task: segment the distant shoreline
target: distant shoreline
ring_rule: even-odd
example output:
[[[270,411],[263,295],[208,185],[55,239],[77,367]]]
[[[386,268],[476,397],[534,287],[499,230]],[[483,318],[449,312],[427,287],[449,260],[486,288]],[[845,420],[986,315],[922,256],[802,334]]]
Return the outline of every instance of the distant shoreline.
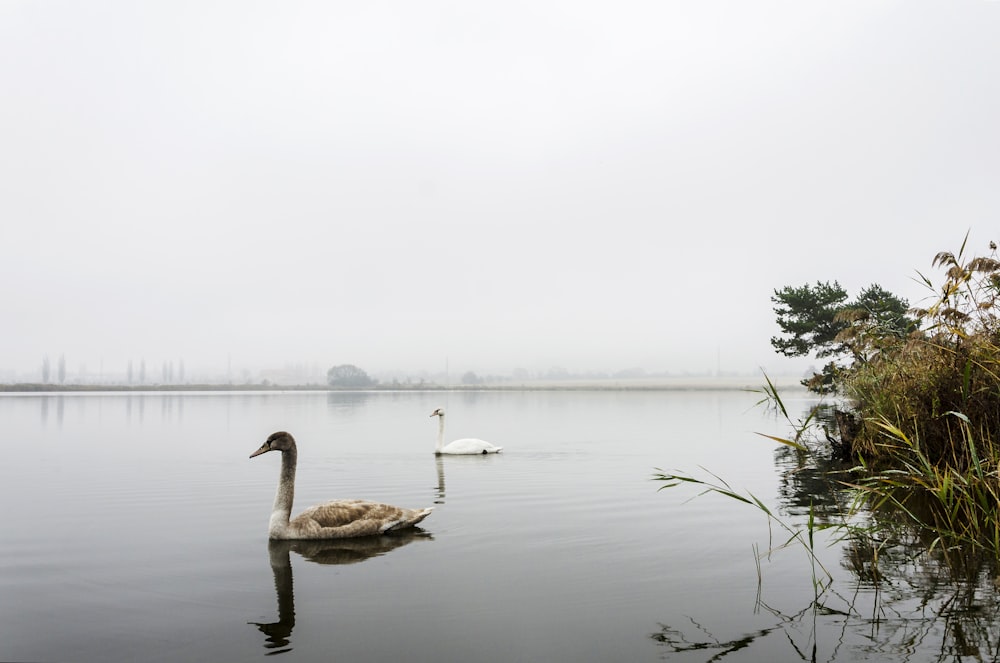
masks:
[[[764,376],[756,377],[687,377],[650,379],[535,381],[513,384],[447,385],[424,384],[418,385],[380,384],[367,388],[350,388],[325,385],[199,384],[153,385],[97,385],[24,383],[0,384],[0,393],[90,393],[105,392],[128,393],[157,392],[384,392],[456,391],[460,392],[483,391],[736,391],[759,390],[765,383]],[[797,377],[782,376],[770,378],[776,387],[784,390],[803,389]]]

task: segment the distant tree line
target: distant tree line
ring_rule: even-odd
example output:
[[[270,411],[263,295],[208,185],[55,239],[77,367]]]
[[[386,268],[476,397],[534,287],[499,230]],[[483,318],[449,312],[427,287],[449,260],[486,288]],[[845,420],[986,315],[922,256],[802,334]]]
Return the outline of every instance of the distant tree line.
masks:
[[[41,377],[41,384],[51,384],[55,381],[59,384],[65,384],[67,375],[65,354],[61,354],[54,367],[49,355],[45,355],[42,360],[40,369]],[[171,359],[162,363],[162,384],[180,384],[186,381],[185,364],[183,359],[179,359],[176,363]],[[127,384],[147,384],[147,372],[146,363],[144,359],[139,362],[138,370],[134,365],[133,360],[129,359],[127,363],[125,377]],[[79,379],[87,379],[85,368],[81,368]]]

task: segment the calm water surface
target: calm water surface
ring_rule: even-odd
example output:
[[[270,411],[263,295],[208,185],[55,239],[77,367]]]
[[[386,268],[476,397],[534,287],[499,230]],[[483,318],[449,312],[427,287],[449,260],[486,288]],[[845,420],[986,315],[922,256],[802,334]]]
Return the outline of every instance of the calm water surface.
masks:
[[[780,543],[759,512],[711,494],[688,502],[696,490],[656,491],[655,467],[696,472],[705,466],[742,491],[751,491],[791,522],[803,522],[815,477],[755,431],[784,435],[782,424],[753,406],[758,395],[741,392],[480,392],[472,393],[333,393],[8,395],[0,398],[4,450],[0,479],[4,529],[0,545],[0,660],[65,661],[247,661],[278,653],[288,661],[579,661],[994,660],[999,620],[992,569],[977,569],[957,579],[933,564],[905,561],[879,590],[851,561],[845,545],[823,546],[821,556],[836,581],[815,608],[809,563],[800,549],[785,549],[762,562],[759,585],[753,547]],[[295,511],[328,499],[355,497],[437,509],[413,536],[320,545],[269,545],[265,534],[280,462],[276,455],[247,458],[275,430],[292,431],[300,444]],[[428,416],[439,405],[448,409],[446,438],[480,437],[506,447],[500,456],[435,458],[436,420]]]

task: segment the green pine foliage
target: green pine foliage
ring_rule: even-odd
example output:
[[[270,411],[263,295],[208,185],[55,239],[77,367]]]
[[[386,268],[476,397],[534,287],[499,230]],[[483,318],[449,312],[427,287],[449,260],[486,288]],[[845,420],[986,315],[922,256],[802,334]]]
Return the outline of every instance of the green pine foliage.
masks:
[[[836,282],[817,282],[814,286],[788,287],[774,291],[772,298],[777,322],[784,335],[772,337],[771,344],[779,352],[787,356],[807,356],[813,354],[818,358],[831,358],[821,371],[802,383],[816,393],[830,393],[839,391],[846,368],[866,363],[882,352],[886,343],[904,339],[917,328],[917,320],[908,315],[909,302],[874,284],[863,290],[856,299],[849,301],[847,292]]]

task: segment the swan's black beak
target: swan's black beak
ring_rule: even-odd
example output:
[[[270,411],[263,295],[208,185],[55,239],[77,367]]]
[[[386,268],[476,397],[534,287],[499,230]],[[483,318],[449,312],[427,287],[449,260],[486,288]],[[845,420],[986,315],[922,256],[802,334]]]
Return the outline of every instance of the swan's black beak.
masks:
[[[271,450],[268,442],[265,442],[261,447],[249,456],[249,459],[267,452]]]

